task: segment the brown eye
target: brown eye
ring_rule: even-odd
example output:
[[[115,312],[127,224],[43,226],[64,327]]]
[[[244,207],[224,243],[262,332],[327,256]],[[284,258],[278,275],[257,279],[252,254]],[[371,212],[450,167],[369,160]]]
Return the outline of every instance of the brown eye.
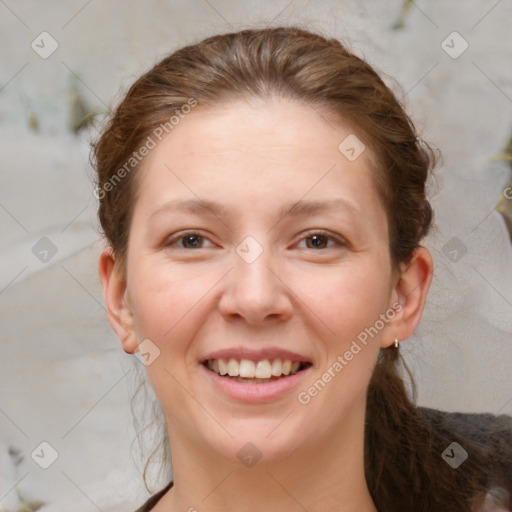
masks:
[[[321,232],[315,232],[304,238],[301,241],[301,242],[305,240],[307,249],[329,249],[335,246],[343,246],[347,245],[339,239],[329,234]],[[332,245],[328,245],[330,241]]]
[[[178,239],[183,241],[183,247],[185,248],[196,248],[200,246],[201,242],[204,238],[199,235],[187,235],[182,237]],[[190,244],[189,247],[187,247],[187,244]]]
[[[310,246],[311,245],[313,247],[307,247],[310,248],[325,248],[325,244],[329,241],[328,237],[321,235],[313,235],[311,236],[306,238],[306,240],[310,240],[311,242]]]
[[[183,234],[182,233],[175,236],[165,242],[165,247],[169,248],[186,249],[199,249],[204,248],[203,245],[208,239],[195,232],[192,232]]]

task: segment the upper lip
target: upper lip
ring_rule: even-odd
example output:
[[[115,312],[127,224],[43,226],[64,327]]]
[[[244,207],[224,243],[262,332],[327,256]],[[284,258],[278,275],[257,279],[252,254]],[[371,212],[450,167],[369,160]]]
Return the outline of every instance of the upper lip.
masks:
[[[305,363],[310,362],[310,359],[300,354],[279,348],[275,347],[271,347],[257,350],[243,347],[239,347],[237,348],[229,348],[216,351],[209,354],[201,359],[201,363],[214,359],[229,359],[231,358],[241,360],[243,359],[255,361],[259,361],[267,359],[273,359],[290,360],[293,362],[301,362]]]

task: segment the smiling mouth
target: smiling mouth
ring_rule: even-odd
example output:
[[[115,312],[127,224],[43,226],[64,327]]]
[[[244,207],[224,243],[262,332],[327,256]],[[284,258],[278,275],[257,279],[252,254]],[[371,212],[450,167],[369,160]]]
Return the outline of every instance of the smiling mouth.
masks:
[[[267,359],[256,361],[245,359],[228,358],[230,359],[219,358],[221,359],[208,359],[203,363],[206,368],[220,376],[228,378],[235,381],[254,384],[270,382],[292,376],[310,367],[312,363],[306,362],[277,359]]]

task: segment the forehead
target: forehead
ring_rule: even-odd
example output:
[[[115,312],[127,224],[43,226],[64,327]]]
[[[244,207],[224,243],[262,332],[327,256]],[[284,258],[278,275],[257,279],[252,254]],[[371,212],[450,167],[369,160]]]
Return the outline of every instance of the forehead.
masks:
[[[313,107],[294,101],[281,99],[248,101],[241,99],[229,101],[206,107],[199,105],[178,124],[145,158],[138,181],[140,200],[156,205],[178,198],[212,199],[225,204],[236,202],[250,209],[263,200],[277,204],[282,210],[283,204],[305,199],[316,201],[334,199],[340,192],[357,211],[367,202],[380,202],[370,173],[371,156],[361,137],[356,135],[349,125],[340,122],[334,124]]]
[[[212,105],[196,107],[189,115],[184,117],[168,136],[168,142],[175,147],[179,146],[190,155],[212,152],[216,154],[242,152],[249,154],[287,152],[287,157],[293,156],[292,150],[304,157],[309,155],[313,158],[338,156],[340,151],[353,162],[361,151],[362,160],[369,164],[370,151],[362,151],[364,144],[353,128],[345,121],[333,122],[332,116],[312,105],[294,100],[274,97],[268,100],[259,98],[228,100]],[[350,145],[357,153],[346,152]]]

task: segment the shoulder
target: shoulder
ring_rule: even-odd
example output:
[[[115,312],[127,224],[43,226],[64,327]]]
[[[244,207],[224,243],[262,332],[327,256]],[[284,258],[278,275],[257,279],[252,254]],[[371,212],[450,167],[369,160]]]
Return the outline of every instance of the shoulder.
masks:
[[[141,507],[134,512],[148,512],[152,510],[168,490],[170,490],[173,485],[173,481],[171,481],[166,487],[159,492],[153,496]]]
[[[512,417],[505,415],[495,415],[488,413],[470,413],[448,412],[422,407],[417,407],[417,411],[424,425],[433,430],[446,434],[455,433],[467,439],[473,443],[480,444],[492,449],[502,448],[504,452],[508,448],[510,456],[512,448]]]
[[[459,462],[471,457],[473,463],[479,467],[488,491],[484,507],[480,512],[500,512],[509,510],[512,502],[512,417],[505,415],[496,415],[488,413],[470,413],[448,412],[421,407],[416,408],[422,423],[432,437],[442,441],[445,450],[441,455],[447,462],[459,453]],[[503,503],[508,508],[501,508]]]

